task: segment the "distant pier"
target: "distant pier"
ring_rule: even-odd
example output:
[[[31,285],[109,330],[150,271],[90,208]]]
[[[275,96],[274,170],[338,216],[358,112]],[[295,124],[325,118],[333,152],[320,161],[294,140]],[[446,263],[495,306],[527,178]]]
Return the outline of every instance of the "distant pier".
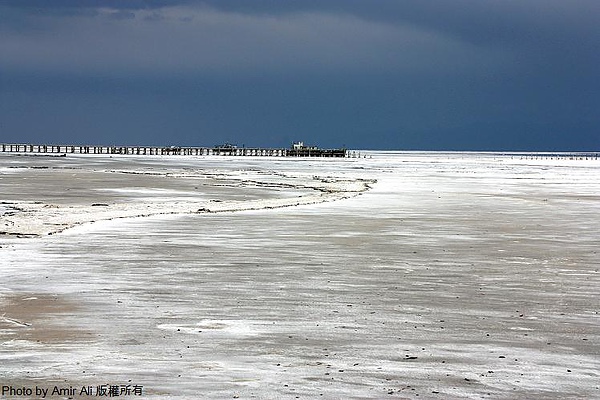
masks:
[[[559,160],[598,160],[600,156],[600,152],[577,152],[543,153],[513,153],[505,154],[506,156],[510,155],[511,159],[532,160],[540,160],[544,159]]]
[[[231,146],[197,147],[170,146],[166,147],[148,146],[103,146],[28,144],[0,144],[0,152],[5,153],[55,154],[96,154],[119,155],[181,155],[204,156],[258,156],[281,157],[330,157],[341,158],[355,156],[345,149],[324,149],[312,147],[272,148],[256,148]]]

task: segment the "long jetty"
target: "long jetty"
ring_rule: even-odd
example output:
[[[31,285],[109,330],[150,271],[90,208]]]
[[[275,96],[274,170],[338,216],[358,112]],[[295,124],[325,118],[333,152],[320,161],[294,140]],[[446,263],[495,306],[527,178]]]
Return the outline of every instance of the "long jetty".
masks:
[[[25,144],[0,144],[0,152],[5,153],[61,154],[97,154],[120,155],[184,155],[205,156],[209,155],[232,156],[259,156],[282,157],[350,157],[351,153],[345,149],[296,148],[253,148],[230,146],[200,147],[192,147],[170,146],[166,147],[150,146],[105,146],[71,145]]]

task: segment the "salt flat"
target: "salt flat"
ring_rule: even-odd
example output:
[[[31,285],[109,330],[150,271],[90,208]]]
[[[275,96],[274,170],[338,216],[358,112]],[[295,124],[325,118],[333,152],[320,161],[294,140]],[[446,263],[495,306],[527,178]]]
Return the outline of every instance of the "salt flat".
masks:
[[[81,399],[80,388],[103,385],[143,387],[143,398],[507,398],[600,398],[600,262],[598,258],[600,230],[600,162],[596,159],[567,160],[478,153],[374,153],[365,158],[344,160],[198,157],[124,157],[80,156],[61,158],[0,156],[0,280],[0,385],[19,387],[73,387]]]

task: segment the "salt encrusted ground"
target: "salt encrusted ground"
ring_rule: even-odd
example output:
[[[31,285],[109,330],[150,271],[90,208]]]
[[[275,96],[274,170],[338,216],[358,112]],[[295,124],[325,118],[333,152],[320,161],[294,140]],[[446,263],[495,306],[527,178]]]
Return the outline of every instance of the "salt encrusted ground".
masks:
[[[234,169],[200,168],[192,163],[178,166],[177,160],[170,165],[160,165],[161,157],[149,157],[145,165],[127,164],[120,168],[121,164],[114,165],[117,161],[108,158],[106,166],[101,164],[101,157],[65,161],[52,157],[45,158],[20,156],[9,158],[1,170],[4,175],[0,184],[4,189],[0,201],[0,234],[24,237],[54,234],[80,224],[119,218],[146,217],[155,215],[237,211],[275,208],[311,204],[351,197],[368,189],[371,181],[316,175],[287,175],[278,171],[250,168]]]
[[[71,157],[55,159],[0,156],[0,220],[18,223],[15,203],[44,222],[29,222],[8,233],[55,233],[72,224],[111,217],[124,210],[140,216],[139,206],[151,205],[153,217],[122,218],[81,225],[50,236],[22,238],[7,234],[0,239],[0,385],[27,386],[143,385],[144,398],[517,398],[600,398],[600,282],[598,254],[600,231],[600,166],[597,160],[528,159],[490,154],[461,154],[373,153],[372,158],[343,160],[299,160],[226,158],[133,158]],[[231,205],[294,205],[301,198],[316,204],[232,212],[196,212],[202,207]],[[58,224],[56,230],[39,230],[50,222]],[[165,214],[171,208],[183,214]]]

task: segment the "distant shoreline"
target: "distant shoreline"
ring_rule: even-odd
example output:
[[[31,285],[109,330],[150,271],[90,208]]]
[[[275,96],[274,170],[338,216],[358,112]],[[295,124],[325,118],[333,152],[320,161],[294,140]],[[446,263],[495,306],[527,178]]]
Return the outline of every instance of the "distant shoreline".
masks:
[[[277,147],[240,147],[233,145],[212,146],[136,145],[105,145],[71,144],[7,143],[0,143],[0,153],[28,155],[53,155],[57,157],[63,157],[69,154],[126,155],[152,155],[241,156],[299,157],[311,157],[360,158],[366,154],[378,153],[387,154],[396,154],[400,153],[413,154],[483,154],[505,156],[513,156],[527,158],[531,157],[580,158],[600,158],[600,150],[553,151],[545,150],[536,151],[528,150],[429,150],[367,149],[321,148],[313,146],[300,149]]]

